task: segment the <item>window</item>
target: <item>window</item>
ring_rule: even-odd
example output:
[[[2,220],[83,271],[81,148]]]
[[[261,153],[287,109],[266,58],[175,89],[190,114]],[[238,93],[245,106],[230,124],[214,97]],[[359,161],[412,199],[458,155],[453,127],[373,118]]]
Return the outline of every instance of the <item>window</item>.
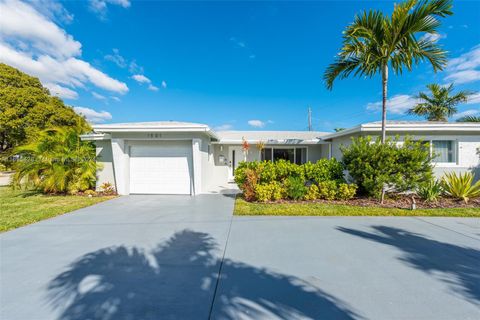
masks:
[[[266,148],[262,150],[261,159],[263,161],[276,161],[282,159],[298,164],[302,164],[306,162],[307,158],[307,148],[303,147],[297,148]]]
[[[432,153],[435,157],[433,161],[443,163],[448,163],[455,162],[454,155],[454,147],[453,149],[454,144],[453,141],[443,140],[435,140],[431,142],[432,152]]]

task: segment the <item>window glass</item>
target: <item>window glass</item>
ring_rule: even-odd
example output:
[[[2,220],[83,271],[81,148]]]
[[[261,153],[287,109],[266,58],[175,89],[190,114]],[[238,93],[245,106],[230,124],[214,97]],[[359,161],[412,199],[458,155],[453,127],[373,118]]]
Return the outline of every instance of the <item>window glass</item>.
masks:
[[[287,160],[293,163],[294,161],[294,150],[293,148],[291,149],[274,149],[273,151],[273,155],[274,161],[276,161],[282,159]]]
[[[272,149],[270,148],[264,148],[262,151],[261,156],[261,160],[264,161],[272,161]]]
[[[302,164],[306,162],[306,148],[297,148],[296,151],[295,158],[296,156],[295,163],[301,165]]]
[[[452,141],[443,141],[437,140],[439,141],[432,141],[432,151],[435,157],[434,161],[439,162],[443,162],[445,163],[450,162],[454,162],[453,144]]]

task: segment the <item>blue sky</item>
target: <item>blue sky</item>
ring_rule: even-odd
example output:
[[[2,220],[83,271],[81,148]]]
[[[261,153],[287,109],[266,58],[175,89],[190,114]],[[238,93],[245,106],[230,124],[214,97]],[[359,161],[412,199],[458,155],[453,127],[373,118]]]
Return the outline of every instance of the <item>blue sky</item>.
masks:
[[[327,90],[322,81],[322,74],[341,46],[342,29],[353,20],[354,15],[364,9],[380,9],[389,13],[393,7],[393,1],[309,1],[303,2],[245,1],[241,2],[223,1],[151,1],[103,0],[55,2],[44,0],[23,3],[17,0],[0,0],[0,35],[0,60],[39,77],[45,85],[94,122],[119,122],[173,120],[206,123],[218,129],[306,130],[307,126],[307,106],[312,108],[314,129],[324,131],[339,127],[348,127],[363,122],[380,120],[378,104],[381,98],[380,78],[366,79],[353,78],[336,82],[332,91]],[[392,75],[389,87],[390,105],[389,119],[416,119],[404,114],[405,110],[415,102],[414,95],[431,82],[446,83],[455,81],[459,89],[480,90],[480,1],[454,1],[454,16],[443,19],[438,42],[448,51],[452,62],[445,71],[435,74],[426,62],[412,72],[397,76]],[[471,98],[471,103],[460,106],[461,114],[480,114],[480,94]]]

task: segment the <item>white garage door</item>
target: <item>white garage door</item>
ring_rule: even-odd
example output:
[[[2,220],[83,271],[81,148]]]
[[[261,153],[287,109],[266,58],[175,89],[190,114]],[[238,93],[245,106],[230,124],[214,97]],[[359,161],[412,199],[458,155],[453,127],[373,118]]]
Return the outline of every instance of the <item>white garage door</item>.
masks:
[[[192,178],[192,145],[191,141],[163,141],[152,143],[136,143],[130,146],[130,193],[145,194],[191,194]]]

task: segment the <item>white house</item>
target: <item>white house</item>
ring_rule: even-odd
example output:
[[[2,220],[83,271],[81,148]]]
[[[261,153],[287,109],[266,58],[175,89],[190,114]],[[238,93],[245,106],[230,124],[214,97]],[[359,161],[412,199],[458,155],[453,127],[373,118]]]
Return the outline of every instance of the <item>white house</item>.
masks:
[[[106,182],[114,184],[119,194],[194,194],[217,192],[231,188],[229,184],[233,178],[233,171],[241,161],[268,160],[285,159],[299,164],[324,158],[342,158],[340,146],[349,144],[353,136],[378,136],[381,130],[381,124],[377,122],[364,124],[335,133],[308,131],[233,131],[215,132],[206,125],[193,123],[168,121],[158,122],[130,123],[95,125],[93,133],[82,136],[83,140],[92,140],[96,145],[98,161],[102,166],[98,173],[97,187]],[[473,123],[400,122],[387,122],[387,132],[389,136],[398,136],[402,139],[406,136],[431,142],[432,153],[438,154],[434,164],[436,174],[440,176],[447,171],[480,171],[480,125]],[[247,153],[241,146],[245,140],[250,146]],[[265,147],[261,152],[257,147],[257,143],[263,143]]]

